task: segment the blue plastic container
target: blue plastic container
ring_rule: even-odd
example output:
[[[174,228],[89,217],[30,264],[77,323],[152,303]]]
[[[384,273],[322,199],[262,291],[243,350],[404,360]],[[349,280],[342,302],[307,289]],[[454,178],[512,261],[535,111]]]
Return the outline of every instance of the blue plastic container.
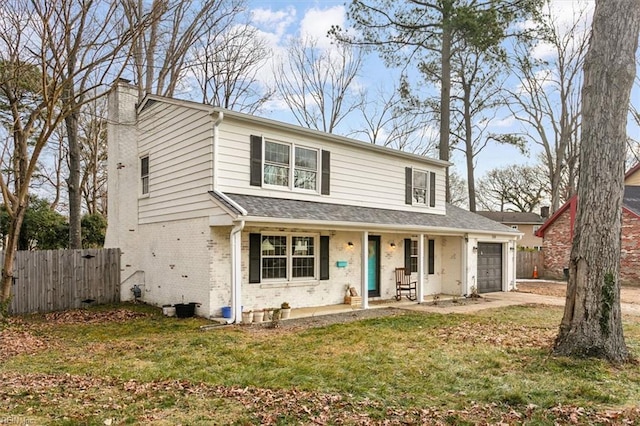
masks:
[[[232,316],[232,311],[230,306],[226,306],[222,307],[222,314],[223,318],[230,319]]]

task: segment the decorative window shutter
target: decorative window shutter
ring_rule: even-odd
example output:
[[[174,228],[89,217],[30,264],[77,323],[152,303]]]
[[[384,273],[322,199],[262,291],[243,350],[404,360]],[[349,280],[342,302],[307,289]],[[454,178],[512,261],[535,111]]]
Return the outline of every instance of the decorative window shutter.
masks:
[[[330,195],[330,152],[322,149],[321,159],[322,163],[321,176],[321,195]]]
[[[428,274],[432,275],[433,274],[435,273],[435,240],[429,238],[428,243]]]
[[[434,172],[430,172],[429,183],[430,186],[429,191],[429,203],[430,207],[435,207],[436,201],[436,185],[435,178],[436,180],[436,175]]]
[[[320,236],[320,280],[329,280],[329,236]]]
[[[410,167],[406,167],[405,170],[405,203],[408,204],[412,204],[412,195],[413,197],[412,190],[412,168]]]
[[[255,186],[262,186],[262,137],[260,136],[251,135],[250,140],[250,185]]]
[[[260,283],[261,277],[261,234],[257,233],[250,233],[249,238],[249,283]]]
[[[404,261],[405,275],[407,271],[411,274],[411,239],[404,239]]]

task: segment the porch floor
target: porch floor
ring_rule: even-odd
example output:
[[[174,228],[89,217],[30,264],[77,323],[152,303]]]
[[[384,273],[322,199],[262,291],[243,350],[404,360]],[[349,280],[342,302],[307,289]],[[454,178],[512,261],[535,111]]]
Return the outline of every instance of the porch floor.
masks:
[[[302,308],[292,308],[291,312],[290,319],[311,317],[356,311],[362,310],[361,305],[356,306],[352,306],[345,304],[339,304],[337,305],[333,305]],[[369,300],[369,309],[388,308],[410,308],[408,307],[419,305],[419,301],[410,301],[404,297],[399,301],[394,299],[374,300]],[[454,298],[450,295],[439,295],[442,301]],[[434,295],[430,295],[423,298],[423,303],[431,301]]]

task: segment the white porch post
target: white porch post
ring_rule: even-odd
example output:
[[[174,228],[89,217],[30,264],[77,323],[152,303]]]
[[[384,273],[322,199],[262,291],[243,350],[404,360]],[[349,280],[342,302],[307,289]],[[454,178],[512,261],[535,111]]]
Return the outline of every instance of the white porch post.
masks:
[[[425,278],[424,257],[425,253],[424,246],[425,235],[421,233],[418,237],[418,268],[419,274],[418,278],[417,299],[418,303],[422,303],[424,299],[424,284]]]
[[[461,245],[462,249],[462,254],[461,265],[462,269],[461,278],[461,294],[470,294],[469,285],[469,275],[471,271],[469,269],[469,237],[467,233],[463,237]]]
[[[362,235],[362,243],[361,264],[362,266],[361,281],[362,309],[368,309],[368,231],[364,231]]]

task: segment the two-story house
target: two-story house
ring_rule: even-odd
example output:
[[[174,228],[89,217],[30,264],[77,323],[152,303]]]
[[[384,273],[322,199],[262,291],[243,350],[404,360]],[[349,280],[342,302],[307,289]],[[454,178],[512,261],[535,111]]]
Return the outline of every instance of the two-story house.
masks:
[[[395,268],[406,267],[418,282],[418,302],[430,294],[444,293],[460,295],[481,292],[510,290],[515,284],[515,246],[520,233],[495,222],[445,203],[446,162],[271,120],[186,101],[148,95],[138,104],[137,89],[120,80],[110,92],[108,133],[109,215],[106,246],[122,248],[122,295],[130,295],[134,283],[142,289],[142,300],[156,305],[189,302],[199,302],[198,315],[220,318],[222,307],[231,306],[234,320],[240,320],[240,310],[279,306],[283,300],[298,308],[342,303],[346,287],[357,287],[364,309],[372,299],[388,299],[395,295]]]

